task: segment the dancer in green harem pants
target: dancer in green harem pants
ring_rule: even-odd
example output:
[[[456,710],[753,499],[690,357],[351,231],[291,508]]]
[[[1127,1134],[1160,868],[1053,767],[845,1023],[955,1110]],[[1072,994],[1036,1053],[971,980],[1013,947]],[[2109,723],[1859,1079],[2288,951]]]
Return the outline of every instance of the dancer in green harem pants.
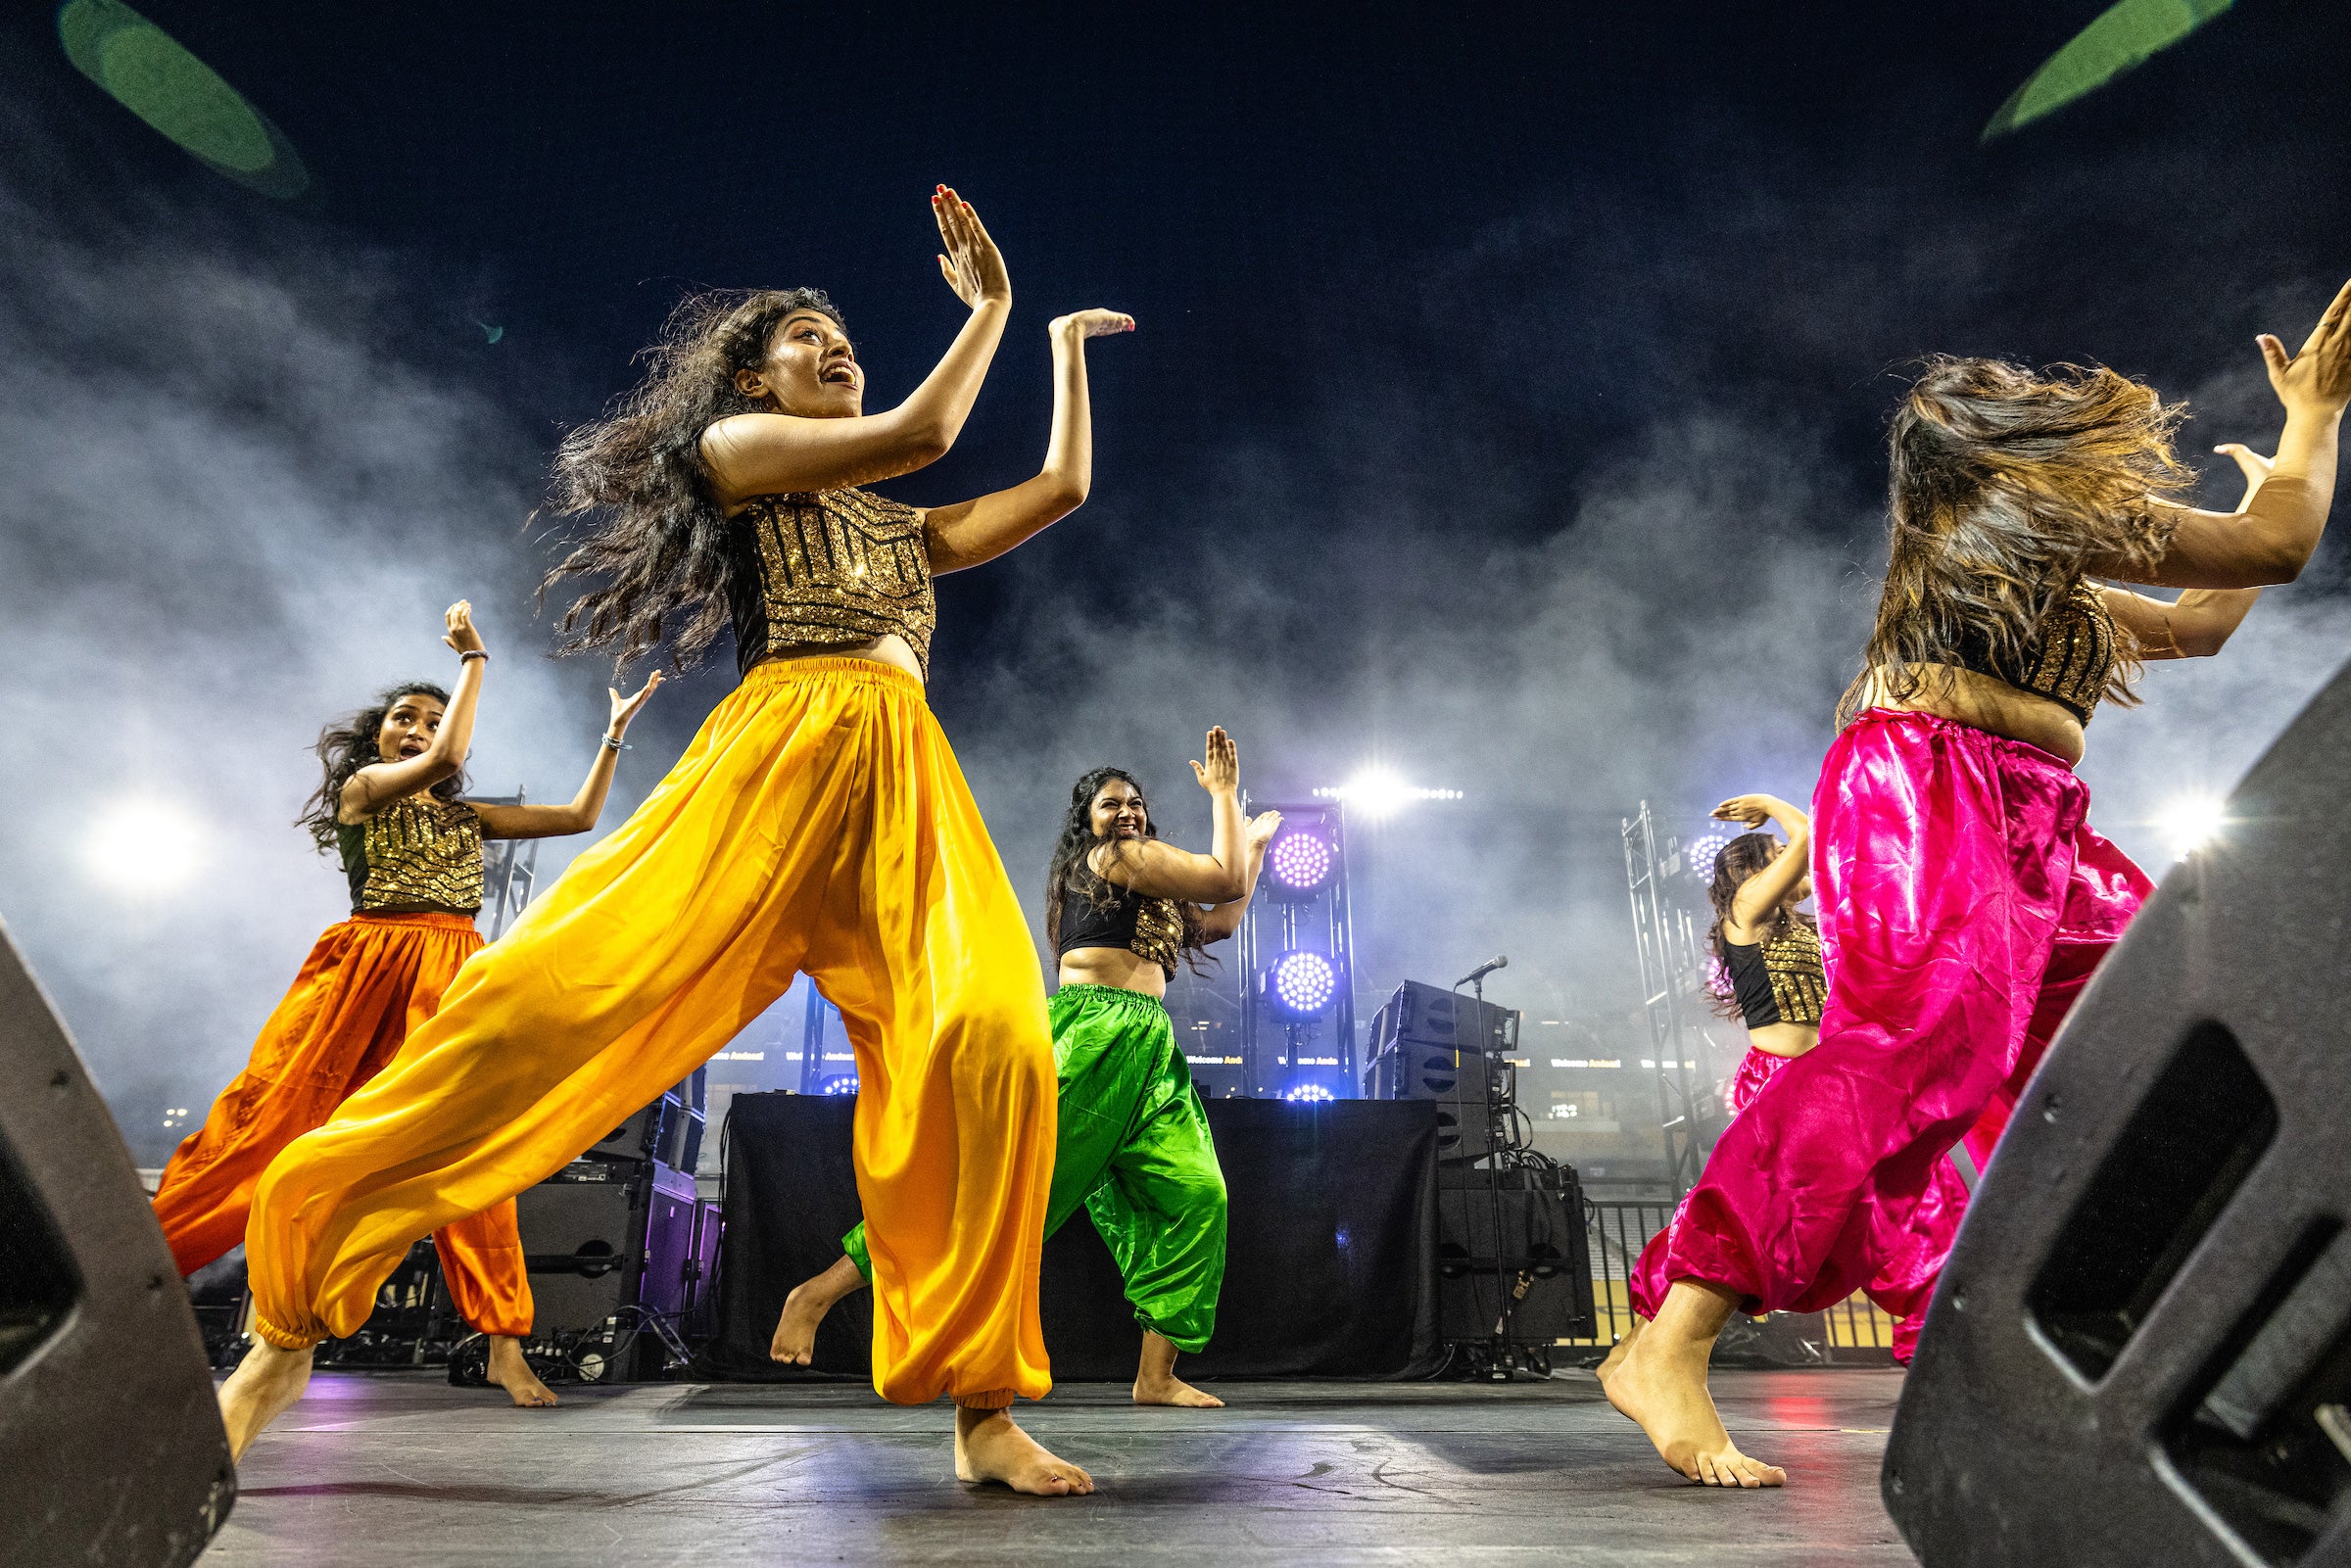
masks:
[[[1279,815],[1268,813],[1244,825],[1238,805],[1237,754],[1219,729],[1207,737],[1208,762],[1192,765],[1215,809],[1214,849],[1209,856],[1190,855],[1157,841],[1139,786],[1122,770],[1099,769],[1079,780],[1048,878],[1047,929],[1059,955],[1061,985],[1049,1004],[1058,1076],[1059,1131],[1044,1234],[1049,1237],[1083,1204],[1116,1261],[1145,1337],[1133,1396],[1138,1402],[1213,1407],[1223,1402],[1174,1377],[1175,1355],[1204,1349],[1213,1331],[1224,1263],[1225,1191],[1206,1117],[1161,998],[1177,963],[1236,931]],[[844,1257],[789,1294],[771,1347],[773,1359],[807,1364],[817,1326],[835,1302],[871,1282],[862,1222],[843,1239]]]

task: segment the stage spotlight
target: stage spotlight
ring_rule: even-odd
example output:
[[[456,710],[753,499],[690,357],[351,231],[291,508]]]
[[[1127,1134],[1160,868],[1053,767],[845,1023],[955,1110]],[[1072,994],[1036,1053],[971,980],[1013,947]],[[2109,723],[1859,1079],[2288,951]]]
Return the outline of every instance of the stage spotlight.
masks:
[[[2183,858],[2218,838],[2227,823],[2225,800],[2216,796],[2197,794],[2176,798],[2156,816],[2155,825],[2164,835],[2177,858]]]
[[[1711,831],[1700,835],[1689,844],[1687,854],[1689,873],[1703,883],[1709,883],[1713,875],[1715,859],[1731,840],[1732,834],[1723,832]]]
[[[1320,954],[1302,950],[1285,954],[1266,973],[1265,991],[1282,1013],[1299,1020],[1319,1016],[1328,1005],[1337,987],[1337,972],[1329,960]]]
[[[859,1093],[859,1080],[855,1075],[839,1074],[823,1078],[818,1092],[827,1096],[853,1096]]]
[[[1399,776],[1384,767],[1366,768],[1343,785],[1318,788],[1314,792],[1319,798],[1336,799],[1369,821],[1385,820],[1413,802],[1463,799],[1462,791],[1408,785]]]
[[[97,879],[122,892],[138,894],[164,893],[184,883],[202,865],[204,841],[201,826],[182,809],[163,801],[133,798],[116,802],[98,815],[85,847],[85,864]]]
[[[1293,1087],[1282,1098],[1289,1103],[1319,1103],[1333,1102],[1335,1097],[1330,1089],[1320,1084],[1308,1083]]]
[[[1268,848],[1266,865],[1279,887],[1298,894],[1309,894],[1321,888],[1336,872],[1338,861],[1334,845],[1326,837],[1307,827],[1294,827],[1278,832]]]

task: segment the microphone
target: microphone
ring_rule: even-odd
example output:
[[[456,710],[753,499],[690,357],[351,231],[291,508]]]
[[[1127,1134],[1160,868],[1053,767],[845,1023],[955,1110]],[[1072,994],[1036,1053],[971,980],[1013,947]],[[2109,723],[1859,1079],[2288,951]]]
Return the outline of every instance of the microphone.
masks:
[[[1507,967],[1509,961],[1507,955],[1497,955],[1475,969],[1456,982],[1456,988],[1471,984],[1489,974]]]

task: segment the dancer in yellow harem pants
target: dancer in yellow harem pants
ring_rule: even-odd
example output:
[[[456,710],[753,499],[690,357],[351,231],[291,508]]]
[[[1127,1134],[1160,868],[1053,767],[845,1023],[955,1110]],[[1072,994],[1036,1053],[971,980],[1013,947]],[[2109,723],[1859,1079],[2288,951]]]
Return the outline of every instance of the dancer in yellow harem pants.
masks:
[[[731,617],[742,687],[717,707],[682,762],[612,839],[583,855],[504,940],[463,969],[438,1015],[332,1122],[291,1145],[261,1181],[247,1238],[265,1339],[219,1391],[233,1453],[240,1454],[306,1386],[311,1343],[358,1323],[374,1287],[412,1238],[537,1182],[726,1043],[805,970],[845,1017],[860,1069],[855,1154],[877,1287],[873,1358],[877,1390],[901,1403],[955,1398],[955,1475],[1044,1497],[1087,1494],[1092,1479],[1023,1433],[1007,1407],[1050,1387],[1036,1295],[1055,1131],[1054,1069],[1037,960],[1017,901],[923,692],[936,612],[933,576],[992,560],[1081,504],[1091,479],[1083,342],[1134,323],[1098,309],[1053,319],[1054,413],[1044,467],[1022,485],[942,507],[915,508],[854,487],[923,467],[951,446],[975,399],[1011,307],[1004,262],[969,204],[941,185],[933,198],[943,276],[972,313],[929,377],[894,411],[865,415],[862,372],[837,308],[817,290],[709,292],[680,304],[635,391],[566,438],[554,463],[554,509],[603,518],[549,580],[582,571],[602,581],[565,612],[566,651],[611,645],[622,664],[667,644],[690,663]]]
[[[871,660],[815,658],[760,664],[713,713],[681,762],[625,826],[588,852],[452,985],[440,1012],[328,1125],[294,1144],[264,1177],[247,1242],[260,1335],[290,1349],[358,1328],[379,1284],[417,1236],[501,1202],[551,1173],[723,1046],[805,970],[841,1012],[858,1059],[857,1165],[876,1276],[875,1387],[889,1401],[997,1406],[1050,1388],[1035,1293],[1055,1131],[1055,1079],[1041,979],[1021,910],[952,755],[912,676]]]

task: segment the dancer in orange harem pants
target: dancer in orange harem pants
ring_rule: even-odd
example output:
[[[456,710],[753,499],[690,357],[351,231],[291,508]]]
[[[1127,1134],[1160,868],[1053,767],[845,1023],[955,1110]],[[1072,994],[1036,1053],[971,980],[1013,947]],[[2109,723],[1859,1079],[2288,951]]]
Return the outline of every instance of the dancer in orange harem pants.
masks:
[[[179,1145],[163,1173],[153,1206],[181,1275],[195,1273],[244,1240],[255,1188],[267,1164],[294,1139],[325,1123],[344,1101],[390,1063],[406,1037],[432,1016],[463,963],[485,945],[470,917],[441,912],[354,915],[322,933],[293,985],[263,1027],[247,1066],[216,1100],[204,1125]],[[534,1311],[511,1200],[441,1227],[433,1237],[453,1303],[468,1324],[485,1335],[528,1338]]]
[[[352,1331],[365,1316],[377,1287],[416,1236],[499,1204],[549,1174],[724,1045],[805,971],[842,1013],[858,1060],[857,1168],[875,1272],[875,1388],[889,1401],[1000,1406],[1050,1388],[1036,1299],[1055,1130],[1055,1074],[1041,978],[1022,910],[916,678],[866,658],[804,658],[760,664],[714,711],[680,763],[626,825],[581,856],[502,940],[465,967],[435,1016],[329,1125],[295,1143],[263,1178],[247,1239],[259,1335],[290,1350]]]

